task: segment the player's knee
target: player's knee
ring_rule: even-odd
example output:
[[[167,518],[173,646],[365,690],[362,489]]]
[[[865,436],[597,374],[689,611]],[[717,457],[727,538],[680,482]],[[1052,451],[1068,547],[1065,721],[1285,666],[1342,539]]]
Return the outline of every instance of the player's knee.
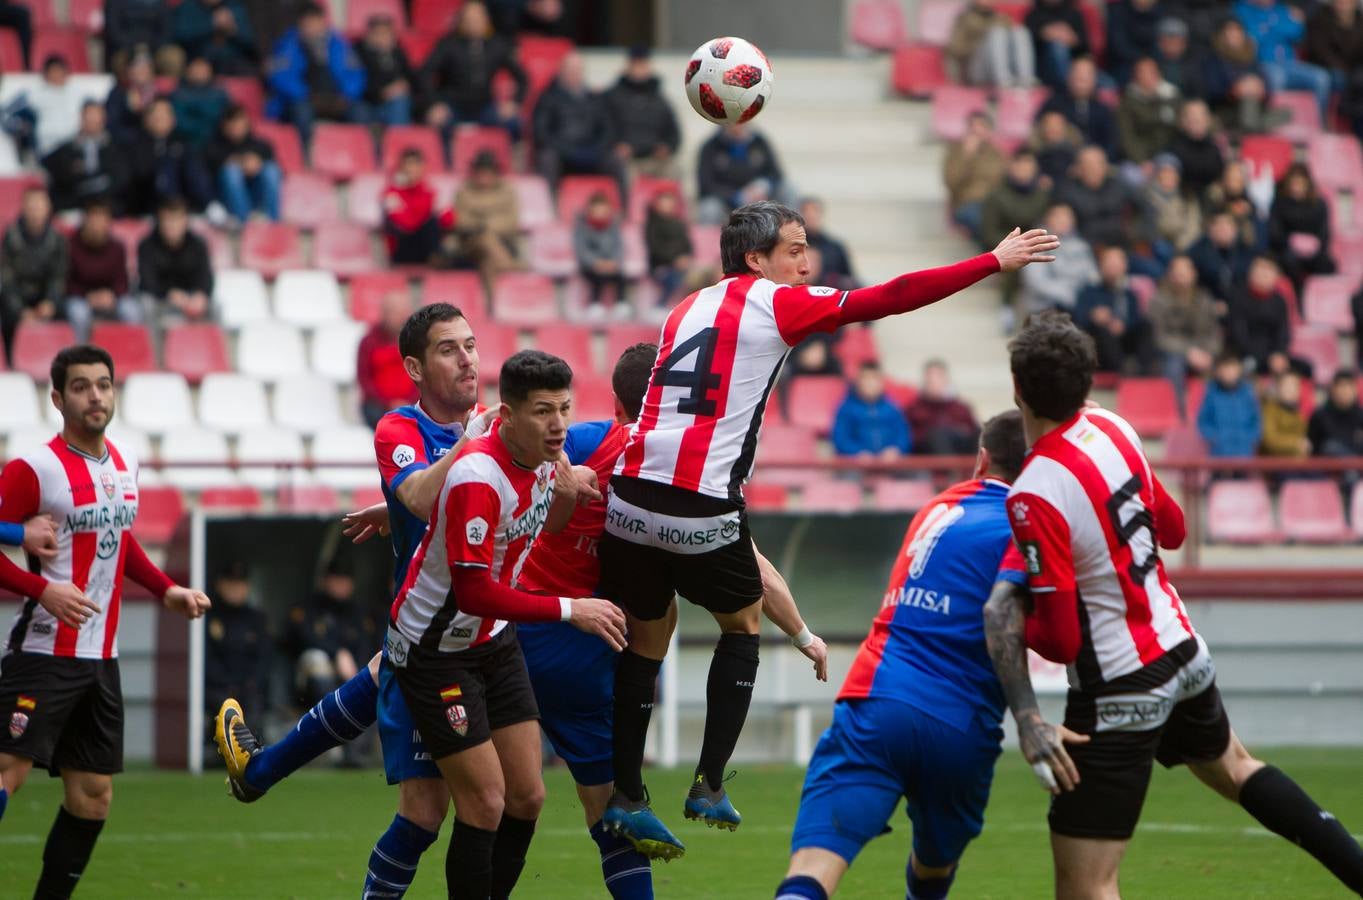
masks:
[[[69,812],[80,818],[102,820],[107,818],[111,804],[113,791],[112,777],[90,773],[83,773],[68,781],[66,789],[66,804]]]
[[[32,760],[18,757],[11,757],[0,769],[0,785],[11,795],[16,794],[25,784],[32,769]]]
[[[415,824],[431,832],[438,832],[445,818],[449,803],[449,797],[442,782],[437,782],[433,785],[427,785],[428,779],[422,779],[415,781],[403,782],[400,789],[399,806],[399,814]]]
[[[504,810],[506,814],[522,819],[534,819],[538,817],[544,805],[546,794],[542,779],[535,779],[533,782],[513,788],[508,788],[504,800]]]
[[[761,604],[760,600],[734,613],[720,614],[714,615],[723,633],[758,635],[761,629]]]
[[[456,812],[459,819],[477,827],[495,829],[505,810],[505,791],[501,785],[481,785],[462,792],[455,798]]]

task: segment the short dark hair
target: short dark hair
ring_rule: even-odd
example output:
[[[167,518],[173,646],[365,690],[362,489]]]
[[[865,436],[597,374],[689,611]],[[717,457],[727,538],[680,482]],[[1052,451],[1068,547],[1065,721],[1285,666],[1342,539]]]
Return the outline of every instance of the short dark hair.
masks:
[[[326,16],[326,12],[324,8],[320,3],[314,2],[306,2],[300,9],[298,15],[299,20],[312,16]]]
[[[43,61],[42,70],[44,72],[53,67],[58,66],[65,69],[69,72],[71,67],[67,59],[64,55],[57,53],[52,53],[45,57]]]
[[[541,390],[556,391],[570,389],[572,382],[572,370],[562,359],[539,350],[523,350],[514,354],[502,364],[499,379],[499,391],[502,402],[516,404],[525,402],[532,391]]]
[[[658,347],[655,343],[641,342],[628,347],[621,355],[614,368],[611,381],[613,392],[631,418],[637,418],[641,413],[654,365],[657,359]]]
[[[429,345],[429,330],[435,324],[465,317],[460,308],[448,303],[439,302],[421,307],[409,316],[401,329],[398,340],[399,351],[403,358],[411,357],[424,360],[424,355]]]
[[[112,216],[113,212],[112,202],[107,195],[97,195],[86,201],[83,207],[83,211],[86,216],[99,211]]]
[[[869,372],[882,372],[881,364],[876,360],[863,360],[858,367],[858,374]]]
[[[1339,368],[1331,379],[1331,388],[1340,383],[1345,383],[1354,385],[1358,377],[1358,371],[1348,368]]]
[[[81,344],[64,348],[54,357],[50,370],[50,380],[53,388],[59,393],[63,393],[66,385],[69,367],[73,365],[92,365],[102,363],[107,367],[111,378],[114,376],[114,364],[111,356],[104,348],[89,344]]]
[[[769,255],[779,242],[781,229],[792,221],[804,227],[804,219],[797,211],[774,201],[760,201],[734,209],[722,230],[720,239],[723,270],[725,276],[744,275],[749,273],[746,254],[751,251]]]
[[[1022,415],[1019,410],[1010,410],[994,416],[984,423],[981,434],[981,446],[988,452],[990,459],[989,471],[1010,482],[1015,481],[1021,471],[1027,451],[1027,447]]]
[[[1096,350],[1092,338],[1077,327],[1066,312],[1046,311],[1030,317],[1020,332],[1009,342],[1010,366],[1017,392],[1024,403],[1037,415],[1053,421],[1065,421],[1077,412],[1088,397],[1096,367]]]
[[[185,200],[181,197],[177,195],[167,195],[158,202],[157,209],[157,213],[172,212],[188,212],[188,206]]]
[[[244,115],[249,121],[250,111],[243,105],[235,102],[229,104],[224,110],[219,121],[223,123]]]
[[[424,153],[419,149],[415,147],[408,147],[401,152],[399,158],[399,164],[402,165],[413,159],[425,163],[425,158]]]

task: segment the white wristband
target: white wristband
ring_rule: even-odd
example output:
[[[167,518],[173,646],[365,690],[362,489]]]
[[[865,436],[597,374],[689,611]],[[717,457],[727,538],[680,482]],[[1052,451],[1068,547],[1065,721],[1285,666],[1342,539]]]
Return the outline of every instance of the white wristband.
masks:
[[[572,602],[571,598],[565,597],[559,597],[560,607],[560,621],[567,622],[571,620],[572,614]]]
[[[800,632],[790,638],[791,643],[798,649],[804,649],[810,646],[815,641],[815,636],[805,624]]]

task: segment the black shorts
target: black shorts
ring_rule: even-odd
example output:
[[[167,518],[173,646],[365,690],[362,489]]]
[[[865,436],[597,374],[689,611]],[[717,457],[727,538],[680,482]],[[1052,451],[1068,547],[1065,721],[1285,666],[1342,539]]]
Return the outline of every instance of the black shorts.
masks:
[[[514,625],[508,625],[495,637],[481,645],[458,652],[440,652],[422,648],[414,642],[409,645],[405,665],[392,667],[416,728],[434,760],[472,748],[490,739],[493,731],[540,717]]]
[[[4,727],[0,731],[0,752],[26,758],[57,776],[63,768],[109,775],[123,771],[123,703],[118,659],[97,660],[62,657],[33,653],[13,652],[0,659],[0,717]]]
[[[600,593],[640,620],[663,619],[676,593],[712,613],[733,614],[762,599],[762,580],[750,534],[746,513],[740,504],[653,482],[620,476],[611,478],[607,525],[597,549],[601,565]]]

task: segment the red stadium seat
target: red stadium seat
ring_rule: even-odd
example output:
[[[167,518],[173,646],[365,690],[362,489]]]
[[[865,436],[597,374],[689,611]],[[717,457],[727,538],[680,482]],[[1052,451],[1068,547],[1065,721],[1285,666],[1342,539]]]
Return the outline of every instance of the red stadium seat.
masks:
[[[8,211],[7,215],[13,216],[20,207],[23,193],[31,187],[44,187],[43,179],[32,174],[0,178],[0,210]],[[0,34],[11,33],[6,30],[0,29]]]
[[[382,195],[388,177],[380,173],[368,173],[355,176],[347,186],[347,219],[370,228],[378,228],[383,220]]]
[[[837,342],[834,346],[834,355],[838,358],[846,372],[855,372],[862,363],[879,361],[880,356],[875,342],[874,329],[866,327],[853,327],[840,330]]]
[[[578,267],[573,239],[573,226],[567,223],[555,221],[540,225],[531,231],[527,246],[527,257],[531,270],[555,278],[566,278],[576,274]]]
[[[342,280],[361,273],[373,271],[380,266],[375,261],[370,231],[355,223],[342,221],[331,221],[319,226],[314,236],[313,257],[317,268],[330,271]]]
[[[621,228],[622,250],[621,274],[627,279],[632,280],[642,279],[648,272],[648,257],[643,228],[640,224],[625,222]],[[656,298],[649,301],[656,304]],[[653,286],[651,280],[648,285]]]
[[[470,173],[474,159],[483,151],[492,152],[498,161],[501,171],[505,174],[511,173],[513,166],[512,147],[508,132],[501,128],[471,125],[457,127],[452,138],[451,151],[454,173],[466,178]]]
[[[19,0],[19,5],[26,7],[30,13],[31,26],[35,29],[43,29],[60,26],[63,24],[58,15],[55,0]]]
[[[717,268],[721,265],[720,248],[720,242],[721,226],[695,224],[691,228],[691,234],[694,262],[696,266],[707,268]]]
[[[205,222],[195,225],[191,225],[191,229],[206,242],[211,264],[214,270],[233,268],[236,266],[235,254],[230,237],[222,230],[213,227]],[[135,246],[131,251],[135,256],[136,250]]]
[[[903,42],[905,29],[902,9],[898,0],[857,0],[851,11],[851,37],[854,42],[870,49],[881,51],[893,50]]]
[[[218,81],[230,100],[244,108],[253,122],[261,120],[264,116],[265,94],[260,81],[253,77],[220,77]]]
[[[1131,291],[1136,295],[1141,312],[1146,313],[1157,289],[1157,284],[1151,276],[1138,274],[1128,276],[1128,284]]]
[[[1164,378],[1153,377],[1149,378],[1123,378],[1117,386],[1116,411],[1118,415],[1127,420],[1141,437],[1154,438],[1161,437],[1180,424],[1176,398],[1172,383]]]
[[[1271,108],[1288,110],[1291,117],[1287,122],[1274,129],[1273,133],[1294,143],[1305,145],[1317,134],[1322,131],[1320,109],[1313,94],[1305,91],[1282,91],[1272,95],[1270,102]]]
[[[400,45],[406,54],[410,63],[414,69],[420,69],[438,41],[440,36],[418,31],[410,31],[399,34],[398,40]]]
[[[251,221],[246,224],[241,233],[240,242],[240,259],[243,268],[258,270],[265,278],[272,279],[285,269],[307,268],[299,232],[293,226],[282,223]]]
[[[310,173],[296,173],[285,177],[281,197],[281,213],[283,221],[306,230],[315,229],[324,223],[335,222],[340,219],[340,209],[336,190],[330,179],[322,175]]]
[[[1196,460],[1206,459],[1208,453],[1208,446],[1195,425],[1181,425],[1167,432],[1164,442],[1164,458],[1169,459]],[[1189,406],[1189,419],[1196,418],[1196,410]]]
[[[1363,151],[1356,136],[1345,134],[1318,133],[1311,138],[1308,147],[1307,162],[1314,178],[1320,187],[1329,189],[1348,188],[1353,190],[1356,200],[1363,185]]]
[[[1009,88],[999,90],[997,97],[997,112],[996,133],[1001,140],[1022,141],[1029,137],[1037,114],[1045,101],[1047,92],[1044,88]]]
[[[442,36],[452,28],[463,0],[413,0],[411,26],[413,30],[438,37]]]
[[[876,481],[872,494],[872,505],[876,510],[895,512],[914,512],[930,503],[936,492],[931,481],[887,478]]]
[[[567,223],[574,223],[579,215],[586,207],[591,197],[597,193],[604,193],[610,201],[613,209],[618,213],[622,207],[618,184],[614,179],[606,176],[566,176],[560,180],[558,192],[558,220]]]
[[[916,98],[926,98],[948,83],[942,49],[921,44],[901,47],[894,52],[892,67],[892,87],[901,94]]]
[[[1350,506],[1352,514],[1352,531],[1358,537],[1363,539],[1363,479],[1355,484],[1351,495]]]
[[[966,0],[921,0],[918,6],[916,28],[918,42],[935,47],[945,47],[949,40],[952,29],[957,18],[967,5]]]
[[[1242,159],[1250,165],[1252,174],[1257,175],[1267,166],[1275,180],[1281,177],[1294,158],[1293,144],[1285,138],[1271,135],[1247,135],[1242,139],[1240,151]]]
[[[679,181],[641,175],[636,177],[630,188],[628,221],[641,224],[646,221],[648,208],[659,193],[672,192],[678,200],[678,215],[684,219],[688,218],[686,210],[684,192]]]
[[[1303,297],[1303,318],[1309,324],[1332,328],[1340,332],[1352,332],[1354,325],[1350,301],[1359,281],[1358,277],[1347,275],[1316,275],[1307,280]]]
[[[785,465],[792,464],[807,464],[817,458],[817,445],[816,436],[813,430],[794,425],[779,426],[773,425],[765,425],[762,431],[762,440],[758,443],[757,462],[759,466]]]
[[[252,127],[256,136],[268,142],[273,149],[276,161],[285,175],[307,171],[299,134],[294,126],[270,121],[256,121]]]
[[[276,496],[276,506],[278,512],[296,514],[333,514],[340,510],[339,496],[334,488],[320,484],[281,487]]]
[[[424,305],[440,302],[452,304],[460,309],[478,334],[480,344],[482,339],[481,329],[489,320],[487,299],[482,279],[475,271],[443,271],[427,274],[422,283],[420,302]]]
[[[104,0],[69,0],[68,7],[68,15],[71,26],[90,34],[95,34],[101,32],[104,26]]]
[[[427,172],[446,172],[445,160],[439,133],[435,128],[418,125],[407,126],[389,126],[383,134],[381,164],[383,172],[390,173],[394,171],[402,153],[409,149],[415,149],[421,152],[425,160]]]
[[[360,509],[386,502],[382,487],[362,487],[353,489],[350,496],[350,506],[354,509]]]
[[[936,91],[932,99],[932,128],[934,136],[941,140],[951,141],[961,139],[966,133],[968,120],[971,114],[987,110],[988,98],[985,89],[951,85],[947,85]]]
[[[789,490],[785,485],[760,482],[753,482],[744,486],[743,493],[746,507],[750,512],[783,511],[789,504]]]
[[[178,489],[170,486],[144,486],[139,489],[138,513],[133,525],[134,536],[140,541],[150,545],[163,546],[171,542],[179,524],[185,514],[183,499]]]
[[[578,422],[609,420],[615,417],[615,398],[610,379],[590,371],[581,373],[574,367],[574,375],[572,383],[573,407],[573,419]]]
[[[316,126],[311,147],[312,166],[315,171],[337,181],[348,181],[358,174],[377,171],[373,142],[370,131],[366,126],[334,123],[321,123]]]
[[[526,73],[529,83],[525,104],[527,110],[533,108],[534,101],[552,81],[557,76],[563,57],[574,49],[573,42],[567,38],[551,37],[532,34],[520,34],[517,39],[520,62]]]
[[[1288,540],[1306,543],[1335,543],[1349,540],[1349,535],[1339,485],[1333,480],[1294,480],[1284,482],[1279,499],[1279,517],[1284,535]]]
[[[251,512],[259,510],[262,506],[262,500],[259,492],[255,487],[248,485],[239,485],[224,487],[210,487],[199,492],[198,503],[201,508],[221,511],[232,511]]]
[[[24,71],[24,66],[21,45],[16,33],[12,30],[7,28],[0,28],[0,72],[6,72],[15,73]]]
[[[93,327],[90,340],[94,344],[107,349],[114,361],[116,379],[121,382],[133,373],[152,372],[159,370],[149,329],[145,325],[107,322],[97,322]]]
[[[64,322],[49,322],[27,321],[20,323],[15,334],[10,362],[12,370],[26,373],[39,385],[49,383],[50,367],[54,356],[62,349],[76,343],[72,327]]]
[[[848,383],[839,375],[805,375],[792,379],[787,395],[786,410],[787,417],[792,425],[810,429],[821,435],[827,435],[831,430],[837,409],[848,393]]]
[[[1201,378],[1188,379],[1185,385],[1185,404],[1186,418],[1190,423],[1195,421],[1200,410],[1206,391],[1206,380]]]
[[[607,327],[606,334],[605,361],[607,371],[613,371],[615,364],[627,348],[639,343],[648,343],[657,344],[660,336],[660,328],[652,326],[631,324],[614,324]]]
[[[197,385],[208,374],[232,371],[225,337],[218,325],[211,323],[189,323],[170,326],[165,333],[163,350],[166,370],[183,375],[188,382]]]
[[[498,276],[493,286],[492,311],[494,317],[498,322],[523,326],[534,326],[555,323],[561,321],[559,306],[553,282],[545,276],[533,273],[509,272]]]
[[[390,293],[399,293],[411,297],[406,277],[400,273],[389,271],[361,273],[352,278],[350,285],[350,313],[352,318],[367,324],[376,324],[380,319],[383,299]]]
[[[1087,0],[1080,0],[1077,5],[1085,24],[1086,35],[1088,39],[1092,55],[1101,64],[1106,46],[1106,30],[1103,18],[1103,14],[1100,8]]]
[[[885,391],[887,396],[896,407],[903,410],[916,401],[918,394],[917,390],[913,385],[885,378]]]
[[[1209,539],[1218,542],[1248,544],[1270,543],[1281,538],[1274,528],[1271,501],[1266,485],[1260,480],[1220,480],[1212,483],[1208,497],[1208,521]]]
[[[560,324],[549,327],[536,328],[533,333],[534,347],[553,354],[564,360],[575,373],[603,375],[594,360],[592,332],[588,327]]]
[[[513,175],[511,181],[517,195],[521,229],[528,230],[555,219],[553,199],[546,181],[543,177],[536,175]]]
[[[40,71],[43,61],[51,55],[59,55],[65,57],[72,73],[87,73],[91,71],[85,34],[75,29],[58,28],[35,28],[30,57],[32,71]]]
[[[376,15],[385,15],[391,18],[398,34],[408,29],[405,7],[400,0],[348,0],[346,7],[346,16],[344,30],[351,38],[358,37],[364,33],[369,17]]]
[[[1337,263],[1339,273],[1353,278],[1356,284],[1363,280],[1363,232],[1347,232],[1335,227],[1331,233],[1331,253]]]
[[[801,492],[800,508],[806,511],[839,514],[850,514],[861,509],[863,502],[863,493],[860,481],[839,480],[827,478],[809,481]]]
[[[515,328],[494,323],[487,323],[478,326],[475,330],[480,362],[480,377],[485,384],[495,385],[502,363],[519,350],[517,334]]]
[[[1327,384],[1340,366],[1339,340],[1333,328],[1315,325],[1304,325],[1293,330],[1290,346],[1290,353],[1294,356],[1301,357],[1311,362],[1313,369],[1313,378],[1317,384]]]

